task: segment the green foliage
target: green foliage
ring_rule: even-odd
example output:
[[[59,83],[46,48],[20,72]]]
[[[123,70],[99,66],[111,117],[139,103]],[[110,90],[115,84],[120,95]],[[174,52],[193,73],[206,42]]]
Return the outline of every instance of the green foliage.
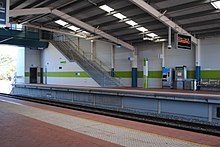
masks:
[[[12,78],[11,76],[15,73],[16,69],[15,62],[14,60],[10,55],[6,54],[0,54],[0,80],[11,80]]]

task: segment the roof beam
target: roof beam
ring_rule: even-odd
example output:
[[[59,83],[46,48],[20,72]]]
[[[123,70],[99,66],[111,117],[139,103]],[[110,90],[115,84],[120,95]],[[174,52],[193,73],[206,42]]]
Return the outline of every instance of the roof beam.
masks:
[[[187,14],[173,17],[171,18],[175,21],[176,20],[179,21],[177,20],[191,19],[192,18],[205,16],[214,14],[219,13],[219,10],[212,9],[210,10],[203,11]]]
[[[150,5],[145,2],[146,1],[140,0],[128,0],[139,7],[143,10],[151,15],[160,21],[167,26],[172,28],[175,31],[179,33],[191,36],[193,44],[197,44],[197,38],[196,38],[189,33],[177,24],[161,13]]]
[[[92,37],[86,38],[83,34],[70,32],[57,29],[53,28],[49,28],[41,26],[33,25],[29,24],[25,24],[23,25],[28,27],[37,29],[41,30],[50,31],[51,32],[63,34],[77,37],[88,39],[89,39]],[[101,36],[99,36],[92,36],[93,38],[97,38]]]
[[[167,11],[168,12],[175,11],[184,10],[189,9],[187,10],[192,9],[194,8],[205,4],[210,3],[210,0],[198,0],[193,2],[188,2],[184,4],[177,5],[170,7],[161,9],[160,11],[162,12]]]
[[[18,1],[12,5],[10,6],[10,10],[11,10],[17,7],[23,3],[27,1],[28,0],[20,0]]]
[[[184,24],[181,25],[185,28],[193,27],[197,26],[195,27],[202,26],[215,24],[219,24],[220,23],[220,19],[218,18],[214,19],[206,20],[204,22],[204,20],[192,23],[191,22]]]
[[[89,31],[101,36],[115,43],[120,44],[125,47],[133,51],[135,50],[134,46],[131,45],[126,42],[123,41],[102,31],[87,24],[78,19],[71,16],[60,11],[56,9],[54,10],[52,10],[52,14],[53,14],[64,20],[81,27],[82,28]]]
[[[41,4],[46,1],[44,0],[40,0],[36,1],[24,7],[23,9],[26,9],[34,7],[36,8],[36,6]]]
[[[30,9],[22,9],[10,10],[9,12],[9,16],[12,17],[20,16],[27,15],[42,14],[44,14],[51,13],[51,9],[49,8],[32,8]]]

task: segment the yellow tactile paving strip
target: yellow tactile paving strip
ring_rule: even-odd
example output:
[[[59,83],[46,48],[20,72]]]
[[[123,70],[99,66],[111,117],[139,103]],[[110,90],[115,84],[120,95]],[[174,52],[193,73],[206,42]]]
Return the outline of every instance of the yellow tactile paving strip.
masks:
[[[11,112],[19,114],[51,124],[71,130],[80,133],[94,137],[100,139],[121,145],[126,146],[130,146],[135,147],[139,146],[142,147],[147,146],[156,147],[160,146],[167,147],[180,147],[205,146],[203,145],[194,143],[163,136],[158,135],[141,131],[139,131],[122,127],[116,126],[111,125],[91,120],[73,116],[68,115],[51,111],[41,109],[12,102],[3,100],[0,99],[0,108]]]

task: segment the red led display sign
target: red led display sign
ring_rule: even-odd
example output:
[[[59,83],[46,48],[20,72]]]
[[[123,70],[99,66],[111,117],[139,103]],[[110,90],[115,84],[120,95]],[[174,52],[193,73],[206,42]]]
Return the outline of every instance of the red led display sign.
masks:
[[[191,49],[191,44],[192,44],[191,40],[191,36],[184,35],[178,34],[177,35],[177,47],[181,49]]]

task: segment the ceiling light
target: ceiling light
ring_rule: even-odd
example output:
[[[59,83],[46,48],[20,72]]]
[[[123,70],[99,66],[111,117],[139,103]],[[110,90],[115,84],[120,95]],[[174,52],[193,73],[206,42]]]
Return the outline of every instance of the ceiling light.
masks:
[[[58,20],[54,22],[62,26],[66,26],[68,23],[62,20]]]
[[[161,39],[157,38],[159,39],[154,40],[154,42],[164,42],[168,40],[166,39]]]
[[[142,38],[144,39],[142,40],[146,40],[153,41],[153,38],[147,37],[146,36]]]
[[[103,5],[99,7],[101,9],[109,13],[113,11],[114,11],[114,9],[106,5]]]
[[[136,29],[142,32],[147,32],[149,30],[144,27],[139,27],[137,28]]]
[[[112,15],[122,20],[123,19],[127,18],[127,17],[120,13],[115,13],[117,14]]]
[[[86,34],[90,34],[90,33],[86,31],[81,31]]]
[[[148,36],[153,38],[159,36],[157,34],[153,33],[148,33],[150,34],[145,34]]]
[[[214,1],[210,3],[217,9],[220,9],[220,1]]]
[[[71,30],[76,31],[80,29],[80,28],[73,26],[71,26],[67,27]]]
[[[139,23],[137,23],[132,20],[124,22],[128,24],[130,24],[128,25],[134,26],[138,24]]]

